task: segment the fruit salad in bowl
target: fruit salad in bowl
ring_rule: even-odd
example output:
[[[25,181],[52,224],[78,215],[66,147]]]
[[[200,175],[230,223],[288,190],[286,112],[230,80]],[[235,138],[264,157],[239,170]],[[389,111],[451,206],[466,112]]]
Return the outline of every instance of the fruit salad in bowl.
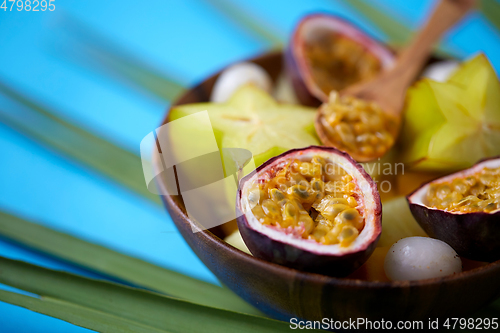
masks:
[[[403,118],[402,135],[383,157],[368,163],[358,159],[348,151],[322,146],[314,125],[317,114],[332,106],[330,101],[315,97],[317,107],[313,107],[299,96],[303,90],[297,90],[297,69],[291,65],[289,51],[271,53],[229,67],[190,90],[172,106],[163,123],[169,124],[203,111],[207,113],[221,160],[221,178],[227,183],[223,192],[208,192],[203,202],[206,213],[232,207],[230,218],[216,226],[204,226],[203,216],[195,218],[189,214],[181,186],[175,192],[162,173],[161,157],[157,157],[155,163],[159,176],[156,180],[165,205],[184,238],[209,269],[227,286],[248,302],[274,318],[288,320],[293,317],[310,320],[362,318],[375,319],[418,319],[469,315],[500,295],[500,262],[494,240],[497,235],[498,181],[472,165],[479,159],[500,155],[500,145],[496,145],[500,103],[494,103],[500,94],[500,85],[492,67],[483,54],[459,64],[442,82],[423,77],[410,87]],[[334,23],[336,37],[324,39],[338,48],[327,55],[335,58],[352,49],[384,53],[383,60],[392,56],[386,47],[347,25]],[[194,133],[172,141],[171,153],[181,155],[201,145]],[[373,128],[373,139],[366,139],[363,131],[350,131],[354,142],[375,150],[382,144],[380,130]],[[344,110],[344,115],[336,121],[354,128],[359,121]],[[250,152],[246,161],[223,151],[237,148]],[[192,178],[204,177],[203,164],[194,163]],[[323,53],[307,45],[302,51],[318,60]],[[351,66],[366,66],[371,56],[358,58]],[[316,72],[321,69],[321,62],[306,62]],[[461,210],[465,201],[475,209],[466,212]],[[434,58],[428,62],[438,69],[441,60]],[[194,119],[183,129],[199,128]],[[342,138],[341,125],[333,134]],[[476,183],[462,186],[472,176]],[[475,83],[473,88],[466,84],[470,79]],[[315,73],[309,77],[318,79],[321,74]],[[391,125],[382,129],[390,133]]]

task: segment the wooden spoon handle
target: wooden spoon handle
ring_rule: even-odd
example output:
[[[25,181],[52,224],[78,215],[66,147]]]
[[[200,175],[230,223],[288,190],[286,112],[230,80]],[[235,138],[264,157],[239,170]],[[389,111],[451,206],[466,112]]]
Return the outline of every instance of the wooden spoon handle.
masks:
[[[413,40],[410,45],[400,53],[393,68],[381,73],[376,77],[369,81],[356,84],[341,91],[341,95],[350,95],[361,99],[370,100],[378,103],[383,110],[399,118],[403,108],[407,89],[413,82],[426,62],[428,56],[435,42],[455,23],[462,18],[475,3],[477,0],[441,0],[424,26]]]
[[[476,0],[443,0],[440,1],[423,28],[413,40],[411,44],[401,52],[395,67],[406,68],[402,72],[405,77],[405,81],[410,85],[426,61],[429,53],[431,52],[433,46],[447,30],[460,20],[475,4]]]

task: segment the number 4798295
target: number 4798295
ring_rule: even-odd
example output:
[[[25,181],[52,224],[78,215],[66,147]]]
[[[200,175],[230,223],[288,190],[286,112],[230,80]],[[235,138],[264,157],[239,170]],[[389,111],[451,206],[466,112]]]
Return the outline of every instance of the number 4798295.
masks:
[[[0,7],[2,9],[5,11],[13,11],[14,7],[19,11],[47,11],[45,10],[54,11],[55,9],[55,0],[3,0],[2,4]]]

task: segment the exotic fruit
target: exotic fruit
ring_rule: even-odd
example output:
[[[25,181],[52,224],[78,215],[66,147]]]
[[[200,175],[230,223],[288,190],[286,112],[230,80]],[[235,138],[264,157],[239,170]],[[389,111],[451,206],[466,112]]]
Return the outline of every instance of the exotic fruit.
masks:
[[[454,248],[459,255],[471,259],[483,261],[494,261],[500,259],[500,157],[483,161],[468,169],[440,178],[421,187],[407,198],[410,204],[410,209],[415,218],[422,227],[430,236],[444,241]]]
[[[401,142],[402,159],[412,170],[448,172],[471,167],[478,160],[500,155],[500,82],[494,69],[485,55],[480,54],[465,62],[444,82],[437,82],[427,79],[420,80],[408,90],[403,124]]]
[[[285,54],[285,62],[287,71],[290,77],[297,96],[302,104],[316,106],[328,100],[329,93],[333,90],[341,90],[355,83],[372,78],[382,70],[391,66],[395,58],[390,51],[350,24],[334,16],[322,14],[308,15],[300,21],[293,34]]]
[[[236,204],[238,225],[244,241],[254,256],[276,263],[301,270],[336,276],[345,276],[363,264],[374,250],[381,233],[381,201],[374,182],[361,166],[348,155],[333,148],[312,146],[307,148],[291,150],[269,160],[240,181]]]
[[[357,162],[366,162],[374,160],[385,155],[394,144],[398,129],[398,119],[395,117],[386,113],[375,102],[368,102],[349,96],[344,96],[340,97],[336,91],[331,91],[328,102],[322,104],[318,110],[315,122],[315,127],[319,137],[323,144],[334,147],[340,150],[349,153]]]

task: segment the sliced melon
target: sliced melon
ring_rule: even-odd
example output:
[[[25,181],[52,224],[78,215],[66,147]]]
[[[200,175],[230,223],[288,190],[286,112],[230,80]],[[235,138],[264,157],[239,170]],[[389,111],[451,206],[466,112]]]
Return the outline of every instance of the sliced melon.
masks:
[[[397,197],[382,204],[383,215],[382,218],[382,232],[381,237],[377,246],[380,247],[389,247],[401,239],[408,237],[418,236],[425,237],[427,235],[417,222],[410,211],[408,203],[405,197]]]

